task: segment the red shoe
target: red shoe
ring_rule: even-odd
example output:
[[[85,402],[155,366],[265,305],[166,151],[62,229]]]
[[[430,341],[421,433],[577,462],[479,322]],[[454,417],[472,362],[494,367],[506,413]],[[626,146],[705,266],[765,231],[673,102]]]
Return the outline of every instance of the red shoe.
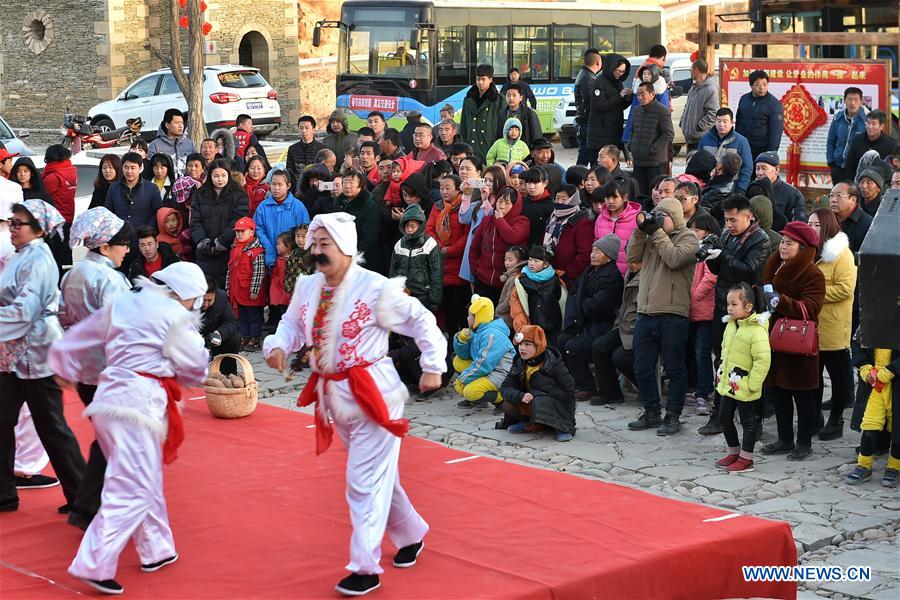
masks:
[[[727,467],[728,473],[748,472],[754,470],[753,465],[753,461],[744,457],[740,457]]]
[[[728,454],[727,456],[717,461],[716,464],[717,467],[723,469],[728,469],[738,458],[740,454]]]

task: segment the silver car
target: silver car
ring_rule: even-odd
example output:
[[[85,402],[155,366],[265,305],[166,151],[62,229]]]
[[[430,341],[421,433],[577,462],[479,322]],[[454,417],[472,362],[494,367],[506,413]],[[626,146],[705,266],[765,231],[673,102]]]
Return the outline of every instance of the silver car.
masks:
[[[2,117],[0,117],[0,139],[8,151],[13,154],[18,154],[22,156],[34,156],[34,152],[24,143],[23,138],[29,137],[29,132],[23,129],[16,133]]]

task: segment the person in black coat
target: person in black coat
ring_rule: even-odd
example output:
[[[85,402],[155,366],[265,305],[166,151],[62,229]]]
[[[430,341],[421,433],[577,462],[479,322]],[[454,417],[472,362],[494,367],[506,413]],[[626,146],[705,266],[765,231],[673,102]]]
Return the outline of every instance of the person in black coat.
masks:
[[[576,134],[579,152],[576,163],[580,165],[589,166],[596,165],[597,155],[591,156],[588,151],[587,142],[588,120],[590,111],[593,86],[601,67],[601,58],[599,52],[594,48],[590,48],[584,52],[584,64],[579,71],[574,81],[574,98],[576,113],[574,121],[577,129]]]
[[[341,183],[341,178],[335,178],[326,165],[318,163],[311,166],[304,171],[298,187],[299,194],[298,198],[304,204],[311,219],[316,215],[334,212],[334,198],[330,190],[319,190],[318,182],[332,183],[340,189]]]
[[[238,218],[248,215],[249,201],[245,191],[230,175],[229,162],[224,159],[216,159],[211,163],[207,179],[193,195],[190,222],[191,236],[195,249],[195,259],[206,275],[210,275],[216,279],[220,288],[224,289],[229,256],[235,235],[233,227]]]
[[[503,399],[502,406],[505,416],[498,428],[505,428],[512,433],[533,432],[547,427],[555,431],[557,441],[570,441],[575,433],[575,384],[560,354],[556,349],[548,347],[544,333],[540,326],[527,325],[514,337],[519,349],[509,373],[500,388]]]
[[[669,108],[657,101],[653,85],[645,82],[640,84],[637,92],[639,104],[632,108],[633,117],[633,129],[629,144],[633,158],[633,167],[632,176],[637,182],[642,202],[650,197],[651,183],[657,176],[667,174],[669,167],[669,159],[670,147],[674,139],[674,127]]]
[[[621,244],[619,237],[610,233],[594,243],[591,252],[591,264],[576,282],[575,291],[568,296],[563,332],[559,337],[559,347],[564,350],[565,363],[574,378],[577,400],[586,400],[597,396],[597,385],[589,367],[603,340],[603,335],[612,329],[621,302],[624,289],[624,281],[616,263]]]
[[[299,117],[298,126],[300,133],[300,139],[288,148],[286,163],[286,169],[292,176],[292,180],[297,186],[301,178],[305,167],[315,163],[315,158],[319,151],[327,148],[323,143],[315,139],[316,119],[309,115]],[[299,197],[296,187],[292,192]]]
[[[851,179],[855,179],[859,175],[858,168],[862,156],[869,150],[874,150],[878,152],[880,158],[883,159],[894,151],[895,145],[895,140],[884,132],[887,116],[883,111],[875,110],[868,113],[866,120],[866,131],[857,135],[851,140],[845,165],[846,172]]]
[[[736,114],[736,131],[748,139],[753,159],[764,152],[777,152],[783,133],[783,107],[780,100],[768,92],[768,74],[760,69],[750,73],[749,80],[751,91],[745,94],[740,98]]]
[[[236,320],[227,294],[224,290],[218,289],[218,284],[213,277],[207,276],[207,291],[203,298],[201,309],[202,318],[200,331],[211,358],[221,354],[235,354],[240,352],[241,338]],[[220,366],[220,372],[225,375],[236,374],[237,370],[236,360],[229,358],[224,358]]]
[[[145,226],[138,229],[135,236],[138,243],[139,252],[130,263],[127,268],[127,278],[133,282],[139,277],[150,277],[156,272],[181,260],[167,242],[157,242],[158,231],[153,226]]]
[[[35,199],[43,200],[49,204],[54,205],[52,198],[43,183],[41,176],[30,157],[20,157],[15,162],[12,169],[10,179],[21,186],[24,200]],[[28,173],[24,173],[27,169]]]
[[[604,145],[615,145],[621,147],[624,124],[624,110],[631,105],[633,95],[630,89],[624,88],[623,83],[629,74],[629,62],[619,54],[608,54],[603,57],[601,73],[595,79],[591,94],[591,100],[588,121],[587,146],[589,154],[595,156]]]

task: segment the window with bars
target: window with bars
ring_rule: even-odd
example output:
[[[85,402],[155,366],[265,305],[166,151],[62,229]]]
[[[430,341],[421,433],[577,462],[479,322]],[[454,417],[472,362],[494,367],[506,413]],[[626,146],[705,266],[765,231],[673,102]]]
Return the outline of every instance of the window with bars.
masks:
[[[590,30],[589,26],[565,25],[555,25],[553,31],[553,70],[554,80],[574,80],[583,62],[584,53],[587,49],[590,36]]]
[[[550,75],[550,53],[549,26],[513,26],[513,57],[512,66],[518,68],[522,77],[531,81],[549,81]]]
[[[494,67],[495,77],[505,77],[508,64],[508,28],[504,26],[487,27],[478,26],[474,27],[476,65],[489,64]]]

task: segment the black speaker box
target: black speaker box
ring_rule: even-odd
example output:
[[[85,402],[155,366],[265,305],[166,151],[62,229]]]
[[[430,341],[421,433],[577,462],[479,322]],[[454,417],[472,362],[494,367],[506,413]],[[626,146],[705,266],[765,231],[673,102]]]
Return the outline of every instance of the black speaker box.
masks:
[[[900,349],[900,190],[893,189],[886,192],[858,254],[859,263],[857,284],[859,289],[860,317],[859,341],[863,347]]]

